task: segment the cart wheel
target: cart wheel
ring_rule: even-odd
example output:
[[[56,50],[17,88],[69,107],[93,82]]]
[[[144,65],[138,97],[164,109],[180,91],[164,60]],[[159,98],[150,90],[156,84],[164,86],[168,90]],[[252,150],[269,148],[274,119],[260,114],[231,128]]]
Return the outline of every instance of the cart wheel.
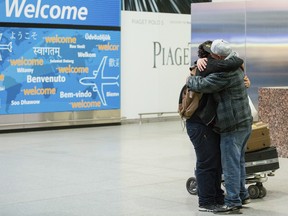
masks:
[[[255,199],[259,197],[260,191],[260,189],[255,185],[250,185],[248,188],[248,192],[250,196],[251,199]]]
[[[266,196],[267,192],[266,188],[263,186],[258,186],[259,190],[259,194],[258,198],[262,198]]]
[[[186,184],[186,188],[188,192],[192,195],[197,195],[197,182],[195,177],[191,177],[187,180]]]

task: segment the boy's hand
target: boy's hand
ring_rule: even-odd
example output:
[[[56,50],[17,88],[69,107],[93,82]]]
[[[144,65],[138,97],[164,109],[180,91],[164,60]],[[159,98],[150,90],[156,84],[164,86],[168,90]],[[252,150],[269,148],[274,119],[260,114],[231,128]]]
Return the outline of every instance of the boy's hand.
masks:
[[[197,66],[200,71],[204,71],[206,68],[207,62],[207,58],[201,58],[197,60]]]

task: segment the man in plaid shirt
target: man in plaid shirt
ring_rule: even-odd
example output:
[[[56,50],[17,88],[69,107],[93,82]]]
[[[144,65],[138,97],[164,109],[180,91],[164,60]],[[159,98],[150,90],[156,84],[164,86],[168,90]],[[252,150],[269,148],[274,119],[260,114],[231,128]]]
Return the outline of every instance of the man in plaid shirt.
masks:
[[[213,73],[205,77],[199,76],[190,76],[187,80],[187,84],[192,91],[207,93],[212,93],[217,105],[215,123],[214,127],[216,131],[220,133],[221,141],[220,139],[221,159],[226,191],[225,204],[220,207],[215,209],[215,212],[220,212],[239,211],[243,204],[247,204],[249,199],[249,195],[245,185],[246,172],[245,169],[245,149],[246,143],[251,133],[252,117],[247,93],[244,81],[244,71],[240,68],[234,71],[228,72]],[[214,59],[227,59],[238,54],[233,52],[228,42],[220,39],[218,40],[214,40],[211,47],[206,47]],[[207,63],[206,69],[212,69],[216,65],[209,64],[209,60]]]

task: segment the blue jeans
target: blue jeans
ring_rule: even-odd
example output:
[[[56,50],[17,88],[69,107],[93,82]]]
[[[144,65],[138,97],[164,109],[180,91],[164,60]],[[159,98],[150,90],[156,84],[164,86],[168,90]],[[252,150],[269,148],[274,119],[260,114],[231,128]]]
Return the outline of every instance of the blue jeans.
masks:
[[[245,187],[246,178],[245,161],[245,150],[247,141],[251,133],[251,127],[242,130],[232,131],[234,132],[221,133],[221,142],[220,140],[221,156],[222,166],[226,191],[225,204],[229,206],[242,206],[242,200],[249,196],[247,189]]]
[[[199,200],[199,206],[217,204],[224,204],[224,199],[223,190],[221,189],[222,175],[221,161],[220,144],[220,135],[216,133],[209,127],[203,124],[186,121],[186,126],[188,135],[194,147],[196,155],[196,166],[195,175],[197,182],[197,189]]]

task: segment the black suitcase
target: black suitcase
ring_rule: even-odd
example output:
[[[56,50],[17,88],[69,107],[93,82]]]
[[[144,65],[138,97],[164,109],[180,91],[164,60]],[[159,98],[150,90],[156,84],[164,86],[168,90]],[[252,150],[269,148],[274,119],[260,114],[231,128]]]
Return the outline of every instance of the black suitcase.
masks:
[[[246,152],[245,155],[245,159],[246,175],[249,175],[264,172],[274,171],[278,169],[279,169],[279,165],[278,154],[276,147],[270,147],[256,151],[250,152]]]

